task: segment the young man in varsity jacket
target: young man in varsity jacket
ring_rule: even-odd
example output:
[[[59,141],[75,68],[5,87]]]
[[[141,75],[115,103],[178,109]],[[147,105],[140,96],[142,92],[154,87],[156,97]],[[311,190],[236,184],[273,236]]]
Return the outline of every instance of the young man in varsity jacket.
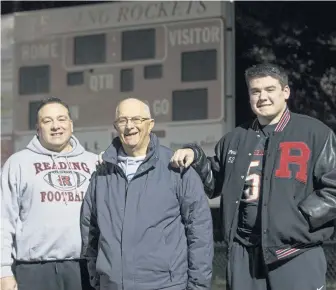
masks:
[[[283,69],[271,64],[261,64],[248,69],[245,73],[252,111],[258,116],[252,123],[240,126],[220,139],[215,148],[215,157],[207,157],[199,146],[190,143],[175,153],[171,161],[174,166],[188,167],[191,163],[202,179],[207,194],[211,199],[221,195],[221,201],[224,237],[228,245],[228,260],[227,275],[229,290],[295,290],[299,289],[326,290],[326,261],[321,244],[333,234],[333,221],[336,217],[336,138],[331,129],[316,119],[303,115],[292,113],[288,110],[286,102],[290,94],[287,75]]]

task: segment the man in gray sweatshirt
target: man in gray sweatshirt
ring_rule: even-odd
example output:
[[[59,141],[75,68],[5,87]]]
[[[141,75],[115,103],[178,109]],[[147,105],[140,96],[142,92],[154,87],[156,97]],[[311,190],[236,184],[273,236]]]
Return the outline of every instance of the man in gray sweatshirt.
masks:
[[[72,134],[73,126],[68,106],[59,99],[55,98],[50,98],[42,101],[37,113],[37,133],[25,149],[12,155],[4,165],[1,175],[1,218],[2,222],[1,231],[2,252],[1,259],[1,290],[77,290],[90,289],[86,272],[86,264],[80,260],[81,242],[79,222],[81,205],[92,173],[95,169],[96,155],[86,151]]]

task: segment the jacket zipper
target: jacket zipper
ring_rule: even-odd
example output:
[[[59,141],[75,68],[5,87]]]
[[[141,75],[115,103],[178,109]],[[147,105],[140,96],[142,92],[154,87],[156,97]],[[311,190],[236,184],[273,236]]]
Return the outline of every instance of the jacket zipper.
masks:
[[[136,176],[136,172],[132,180],[128,181],[127,177],[122,169],[117,165],[115,165],[116,169],[121,175],[125,180],[125,191],[124,208],[124,213],[122,225],[121,243],[121,263],[123,263],[123,235],[124,225],[124,221],[126,210],[126,203],[128,191],[129,186],[132,181]],[[123,278],[122,278],[122,289],[124,289],[124,287]],[[121,270],[123,268],[122,266]],[[122,277],[123,277],[123,275],[122,273]],[[137,172],[139,169],[138,167],[138,169]],[[142,170],[141,172],[143,172]],[[171,279],[172,281],[172,278]]]
[[[125,191],[124,208],[124,212],[122,225],[121,242],[121,263],[122,265],[123,263],[123,234],[124,220],[126,209],[127,189],[128,191],[128,182],[127,178],[125,174],[118,165],[115,165],[116,170],[118,171],[125,180],[126,181],[125,186]],[[121,281],[122,283],[122,289],[124,289],[123,276],[123,266],[121,265],[122,277]]]
[[[115,163],[115,167],[116,169],[126,181],[125,186],[125,192],[124,209],[124,213],[122,225],[121,244],[121,263],[123,263],[123,233],[124,221],[126,210],[126,204],[128,189],[131,182],[136,176],[137,178],[137,173],[142,164],[139,167],[134,175],[132,180],[130,181],[128,181],[127,177],[122,169],[116,164]],[[122,289],[124,289],[123,276],[123,272],[122,275]],[[170,279],[172,282],[172,274],[170,271]],[[142,170],[138,172],[143,174],[144,170]],[[152,168],[152,166],[148,169],[148,170]],[[122,266],[121,270],[123,268]]]

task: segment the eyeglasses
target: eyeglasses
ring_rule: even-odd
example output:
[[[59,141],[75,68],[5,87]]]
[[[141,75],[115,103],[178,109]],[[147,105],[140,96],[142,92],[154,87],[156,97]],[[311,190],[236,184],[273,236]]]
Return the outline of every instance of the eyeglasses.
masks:
[[[118,127],[123,127],[127,125],[128,121],[131,121],[133,124],[138,125],[142,124],[143,121],[150,120],[150,118],[145,118],[138,116],[134,116],[136,117],[122,117],[116,120],[115,123]]]

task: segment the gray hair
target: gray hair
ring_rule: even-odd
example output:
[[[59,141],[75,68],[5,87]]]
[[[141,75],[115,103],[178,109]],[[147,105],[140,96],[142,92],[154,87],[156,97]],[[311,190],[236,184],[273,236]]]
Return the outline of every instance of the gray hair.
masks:
[[[143,104],[144,112],[149,118],[151,118],[151,114],[150,107],[148,101],[144,101],[136,98],[128,98],[126,99],[125,99],[119,102],[116,108],[116,112],[115,115],[117,116],[119,111],[119,107],[122,102],[129,100],[135,100]]]

